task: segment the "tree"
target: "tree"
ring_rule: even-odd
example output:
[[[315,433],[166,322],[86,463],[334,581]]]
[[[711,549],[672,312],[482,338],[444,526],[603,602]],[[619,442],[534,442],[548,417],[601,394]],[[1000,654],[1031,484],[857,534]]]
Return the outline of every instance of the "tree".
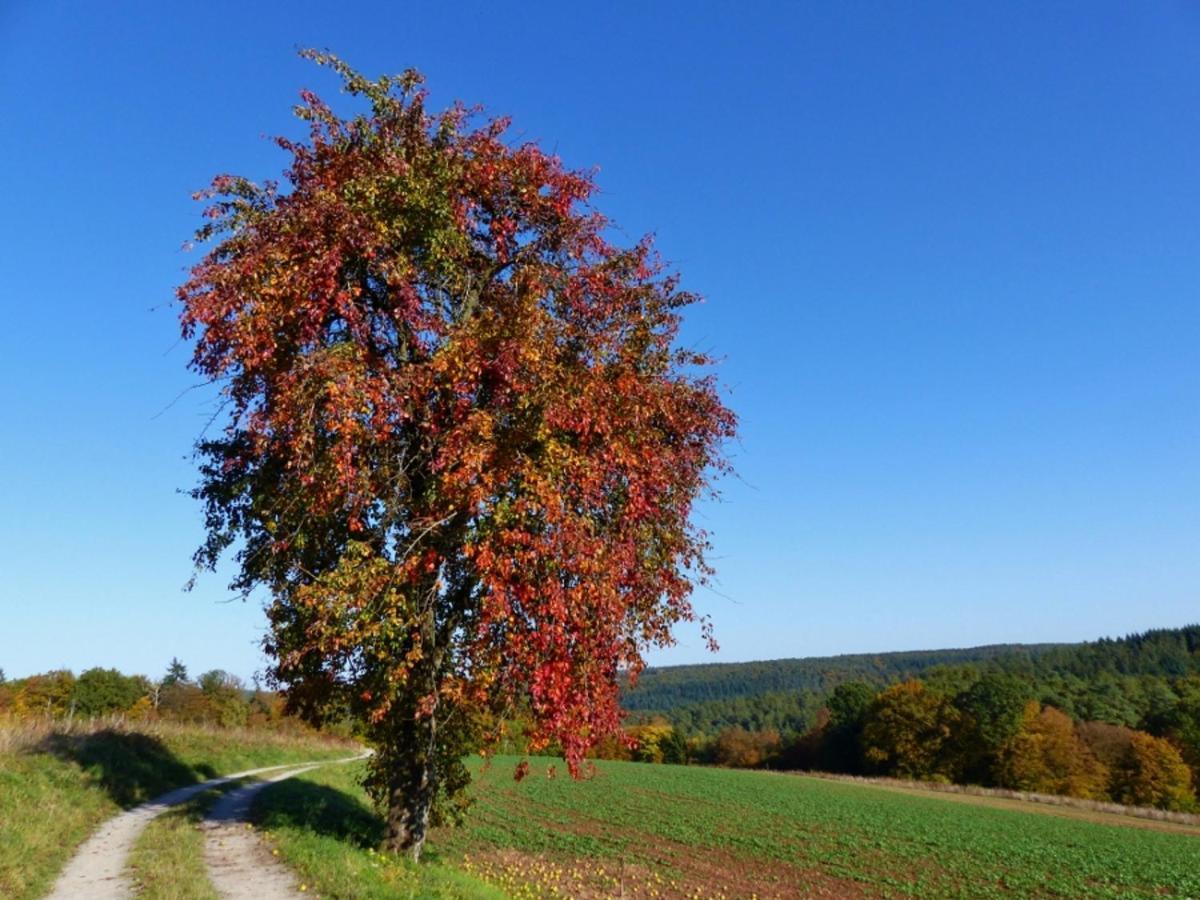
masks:
[[[955,698],[955,706],[965,715],[959,737],[959,748],[965,776],[969,781],[986,782],[993,780],[1000,752],[1014,737],[1022,726],[1026,706],[1031,697],[1031,688],[1019,678],[1002,672],[988,672]]]
[[[160,688],[165,689],[177,684],[184,684],[189,682],[189,679],[186,666],[177,658],[173,657],[166,674],[161,681]]]
[[[953,777],[953,763],[950,757],[951,740],[958,727],[961,715],[945,697],[928,690],[922,682],[914,679],[894,685],[880,694],[870,706],[862,733],[864,752],[867,761],[883,769],[886,773],[905,778],[924,779],[933,778],[948,779]]]
[[[864,682],[857,681],[841,684],[834,688],[827,701],[828,721],[821,735],[819,759],[819,764],[829,770],[857,774],[864,772],[864,764],[862,735],[869,712],[877,694],[876,689]]]
[[[54,670],[49,672],[33,675],[19,682],[20,686],[13,701],[13,708],[17,715],[37,715],[58,716],[68,714],[74,711],[73,695],[76,678],[70,670]]]
[[[346,120],[308,91],[296,113],[310,125],[307,141],[278,141],[291,155],[287,191],[228,175],[214,179],[201,240],[215,243],[179,291],[183,334],[195,342],[192,368],[221,386],[228,416],[223,434],[200,441],[201,481],[194,494],[205,506],[209,535],[196,560],[208,568],[236,544],[236,591],[268,590],[272,679],[310,719],[334,705],[360,715],[376,748],[367,786],[387,811],[386,847],[419,856],[430,819],[449,814],[468,777],[460,758],[480,740],[481,713],[498,722],[512,703],[528,707],[534,751],[557,741],[574,776],[590,746],[619,727],[617,673],[639,673],[645,648],[670,643],[673,625],[693,618],[690,589],[707,575],[705,534],[690,523],[692,505],[725,466],[721,447],[734,431],[734,417],[721,403],[706,356],[676,347],[680,310],[695,300],[661,264],[647,239],[625,249],[608,242],[606,219],[588,205],[595,183],[533,145],[506,143],[506,120],[480,121],[462,106],[431,115],[417,72],[369,81],[335,58],[305,53],[342,75],[346,92],[370,108]]]
[[[1137,732],[1127,727],[1101,722],[1088,721],[1080,723],[1076,726],[1076,733],[1096,758],[1112,773],[1122,764],[1129,752],[1133,735]]]
[[[127,710],[145,693],[136,679],[124,675],[115,669],[92,668],[83,672],[74,683],[72,698],[76,711],[84,715],[97,716]]]
[[[1129,746],[1124,758],[1113,773],[1113,798],[1121,803],[1155,807],[1177,811],[1193,811],[1196,807],[1196,797],[1193,791],[1191,772],[1177,749],[1167,740],[1136,731],[1131,734]]]
[[[1200,779],[1200,678],[1192,676],[1177,683],[1178,700],[1172,708],[1147,715],[1142,724],[1143,729],[1157,736],[1169,738],[1180,751],[1184,759]]]
[[[631,750],[632,759],[640,762],[661,763],[665,761],[666,746],[672,739],[675,733],[671,725],[663,719],[656,717],[654,720],[628,728],[628,733],[635,743]]]
[[[735,726],[724,730],[717,736],[714,749],[716,763],[725,766],[744,768],[755,768],[768,764],[781,750],[781,737],[775,730],[749,731],[739,726]]]
[[[212,709],[214,721],[223,726],[228,727],[246,724],[249,713],[249,705],[247,701],[245,687],[240,678],[222,670],[212,670],[201,675],[197,683]]]
[[[1081,739],[1072,720],[1064,713],[1050,706],[1043,707],[1035,700],[1027,704],[1021,727],[1002,752],[998,768],[998,775],[1003,786],[1031,792],[1068,795],[1088,799],[1104,799],[1109,772]]]
[[[671,731],[661,743],[662,757],[662,763],[682,765],[689,763],[691,757],[691,750],[686,736],[678,727],[672,727]]]
[[[178,681],[163,689],[161,693],[159,708],[160,713],[169,718],[178,721],[202,724],[213,722],[216,718],[216,713],[209,699],[199,687],[189,681]]]

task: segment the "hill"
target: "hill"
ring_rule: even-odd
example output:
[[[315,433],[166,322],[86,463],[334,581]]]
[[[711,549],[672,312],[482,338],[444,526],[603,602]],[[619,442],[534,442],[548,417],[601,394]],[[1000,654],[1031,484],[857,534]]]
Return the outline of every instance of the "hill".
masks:
[[[786,692],[810,691],[824,693],[846,681],[862,681],[881,685],[921,675],[935,667],[990,663],[1002,659],[1016,663],[1032,662],[1046,653],[1072,646],[1055,644],[1001,644],[962,649],[906,651],[732,663],[718,663],[646,668],[636,687],[623,693],[622,706],[629,711],[669,711],[679,706]]]
[[[921,678],[952,696],[987,671],[1003,671],[1019,676],[1030,685],[1034,696],[1080,720],[1094,720],[1135,727],[1159,716],[1176,701],[1171,684],[1185,676],[1200,674],[1200,624],[1072,644],[1004,644],[958,649],[858,654],[827,657],[647,668],[634,689],[624,692],[621,703],[637,722],[660,714],[688,734],[711,734],[734,725],[754,731],[772,729],[783,734],[804,732],[813,724],[826,696],[841,683],[862,682],[878,689],[912,678]]]

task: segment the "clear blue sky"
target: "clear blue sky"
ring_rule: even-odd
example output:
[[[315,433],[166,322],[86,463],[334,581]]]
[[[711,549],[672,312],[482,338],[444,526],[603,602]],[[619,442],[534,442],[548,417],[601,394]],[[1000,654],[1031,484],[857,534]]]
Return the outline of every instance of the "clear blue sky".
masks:
[[[179,250],[199,220],[189,195],[220,171],[274,178],[285,160],[262,135],[299,132],[290,110],[301,86],[335,95],[331,76],[294,57],[296,46],[329,47],[368,73],[422,68],[438,106],[458,97],[513,116],[518,133],[555,149],[573,166],[600,166],[601,206],[633,237],[650,230],[706,302],[688,321],[686,339],[726,357],[720,373],[743,425],[725,503],[700,511],[715,536],[720,593],[699,592],[696,606],[713,616],[725,660],[1096,637],[1198,620],[1200,568],[1200,8],[1187,3],[703,4],[282,3],[111,4],[0,0],[0,280],[5,322],[0,334],[0,663],[10,675],[104,664],[157,675],[177,655],[195,671],[218,666],[246,676],[258,668],[262,615],[256,604],[227,603],[221,576],[182,593],[201,528],[188,452],[211,407],[189,385],[171,294],[192,257]],[[681,631],[681,645],[656,662],[708,660],[694,631]]]

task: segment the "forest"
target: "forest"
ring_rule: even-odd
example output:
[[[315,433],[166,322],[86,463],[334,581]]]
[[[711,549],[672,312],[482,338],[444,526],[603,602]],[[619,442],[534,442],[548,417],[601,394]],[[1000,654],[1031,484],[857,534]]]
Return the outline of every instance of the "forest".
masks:
[[[684,667],[647,672],[647,681],[627,695],[627,743],[609,742],[600,754],[651,761],[712,763],[731,766],[812,770],[982,785],[1185,811],[1196,809],[1195,785],[1200,778],[1200,626],[1192,625],[1073,645],[990,647],[969,650]],[[753,691],[791,682],[805,685],[796,690]],[[714,698],[671,705],[671,698]],[[647,696],[663,706],[648,710]]]

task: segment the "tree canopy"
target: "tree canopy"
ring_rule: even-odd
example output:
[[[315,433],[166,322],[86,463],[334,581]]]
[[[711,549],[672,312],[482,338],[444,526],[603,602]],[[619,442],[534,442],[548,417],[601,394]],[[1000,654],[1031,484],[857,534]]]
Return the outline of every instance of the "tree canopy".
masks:
[[[334,707],[359,714],[377,748],[369,786],[388,808],[388,846],[419,854],[427,823],[466,783],[461,756],[515,705],[528,712],[533,750],[556,742],[575,774],[589,747],[618,728],[618,672],[640,672],[645,648],[670,643],[672,626],[694,617],[689,592],[706,574],[707,536],[691,524],[692,505],[726,464],[720,449],[736,425],[720,398],[706,356],[677,346],[680,311],[696,300],[659,261],[648,238],[626,248],[610,243],[607,219],[589,204],[596,184],[531,143],[512,144],[505,119],[485,119],[461,105],[430,114],[418,73],[368,80],[331,55],[305,54],[336,71],[365,110],[345,119],[307,90],[295,112],[310,125],[307,141],[278,140],[291,157],[286,189],[227,175],[214,180],[200,238],[211,246],[180,291],[183,334],[196,342],[192,367],[221,386],[227,413],[223,433],[200,441],[201,482],[195,493],[206,508],[208,537],[196,560],[210,567],[231,547],[238,563],[236,590],[268,589],[273,678],[311,716]]]

